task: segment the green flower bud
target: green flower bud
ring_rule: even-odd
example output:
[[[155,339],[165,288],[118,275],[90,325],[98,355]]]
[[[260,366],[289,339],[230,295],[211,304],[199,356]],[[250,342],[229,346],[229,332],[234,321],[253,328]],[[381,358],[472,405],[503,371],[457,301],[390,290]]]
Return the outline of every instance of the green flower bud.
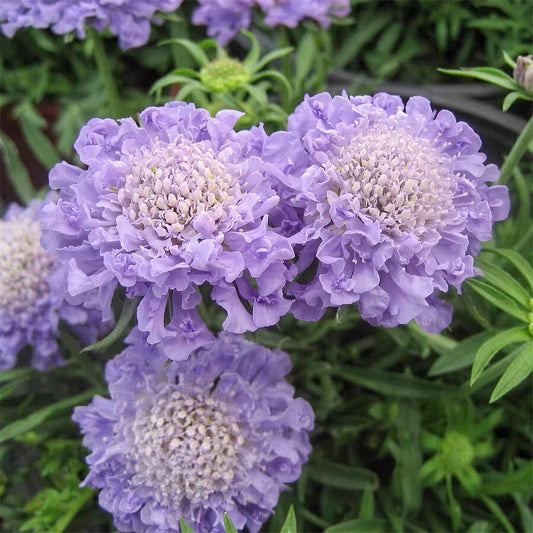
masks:
[[[234,59],[223,57],[212,61],[202,68],[200,72],[200,80],[207,88],[214,92],[221,92],[234,90],[250,80],[250,73],[242,63]]]
[[[474,449],[468,437],[465,435],[456,431],[450,431],[443,438],[439,455],[443,471],[449,474],[456,474],[463,471],[472,464],[474,457]]]

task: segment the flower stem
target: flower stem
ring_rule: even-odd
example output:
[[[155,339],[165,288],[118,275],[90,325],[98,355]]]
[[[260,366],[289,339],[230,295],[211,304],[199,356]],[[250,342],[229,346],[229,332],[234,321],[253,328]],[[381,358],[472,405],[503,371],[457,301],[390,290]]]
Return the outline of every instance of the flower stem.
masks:
[[[103,81],[111,114],[116,118],[120,117],[121,111],[120,102],[117,87],[112,72],[102,39],[95,30],[91,30],[92,37],[94,45],[94,53],[97,66]]]
[[[533,137],[533,114],[519,136],[505,160],[501,168],[500,183],[505,183],[512,174],[513,170],[527,149],[528,145]]]

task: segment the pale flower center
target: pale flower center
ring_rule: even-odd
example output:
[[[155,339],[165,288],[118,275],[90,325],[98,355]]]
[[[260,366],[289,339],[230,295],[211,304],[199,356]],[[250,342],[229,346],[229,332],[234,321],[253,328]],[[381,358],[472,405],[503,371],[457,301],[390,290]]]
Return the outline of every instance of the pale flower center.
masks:
[[[228,218],[230,212],[241,197],[240,187],[227,164],[219,158],[212,149],[180,137],[170,144],[158,141],[149,148],[144,146],[137,153],[123,187],[118,190],[117,196],[125,214],[136,229],[143,229],[151,225],[159,237],[186,240],[197,233],[191,225],[197,215],[205,213],[209,216],[215,226]]]
[[[0,221],[0,308],[6,310],[11,314],[24,313],[33,308],[38,300],[49,293],[49,286],[45,280],[52,270],[53,259],[40,245],[41,230],[38,221],[31,221],[24,217],[20,217],[6,221]]]
[[[232,487],[236,473],[243,464],[242,452],[245,441],[238,423],[225,405],[208,397],[186,395],[176,391],[164,395],[155,400],[148,413],[138,411],[132,427],[134,438],[133,456],[136,473],[132,481],[137,485],[149,486],[154,490],[157,501],[164,505],[178,506],[184,497],[192,503],[203,503],[210,494],[227,491]]]
[[[344,180],[339,194],[349,193],[358,201],[360,211],[371,218],[378,220],[385,231],[398,230],[421,235],[429,229],[441,227],[452,214],[453,210],[454,177],[451,168],[451,159],[434,147],[428,139],[416,137],[392,123],[371,126],[367,132],[357,134],[348,146],[342,148],[336,163],[336,169]]]

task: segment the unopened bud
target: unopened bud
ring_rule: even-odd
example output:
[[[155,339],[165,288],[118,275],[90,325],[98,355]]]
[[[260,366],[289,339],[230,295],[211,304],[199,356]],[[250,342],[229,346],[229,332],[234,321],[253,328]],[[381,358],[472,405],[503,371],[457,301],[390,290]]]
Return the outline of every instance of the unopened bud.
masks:
[[[521,86],[529,93],[533,94],[533,58],[532,54],[527,56],[518,56],[513,74],[514,80]]]

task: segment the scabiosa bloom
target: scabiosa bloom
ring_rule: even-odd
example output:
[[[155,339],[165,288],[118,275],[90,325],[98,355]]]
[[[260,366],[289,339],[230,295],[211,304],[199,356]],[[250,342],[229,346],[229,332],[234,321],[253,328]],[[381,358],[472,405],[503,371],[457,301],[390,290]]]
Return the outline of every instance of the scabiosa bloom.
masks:
[[[283,377],[290,371],[290,359],[285,352],[269,350],[235,335],[222,333],[216,342],[195,352],[188,360],[165,365],[166,359],[157,349],[143,342],[143,335],[134,328],[128,340],[133,344],[107,364],[106,373],[111,399],[96,396],[88,406],[75,408],[73,419],[80,424],[85,446],[93,452],[86,458],[90,471],[84,483],[100,490],[99,504],[112,514],[117,530],[138,532],[155,531],[168,533],[180,531],[179,522],[181,517],[198,533],[224,532],[223,511],[227,513],[238,529],[246,528],[253,533],[268,519],[285,484],[296,480],[310,452],[308,433],[313,427],[314,416],[310,405],[302,399],[293,397],[294,389]]]
[[[229,313],[223,325],[225,330],[240,333],[275,324],[289,309],[291,302],[283,297],[282,290],[290,276],[284,262],[294,256],[287,238],[268,227],[268,212],[280,201],[271,187],[271,172],[279,172],[253,153],[254,139],[265,134],[259,129],[235,134],[233,127],[241,113],[221,110],[214,119],[204,110],[182,102],[173,102],[161,107],[148,108],[140,114],[141,127],[129,118],[120,121],[93,119],[83,128],[75,146],[86,170],[62,162],[50,172],[50,187],[61,189],[58,203],[51,203],[43,208],[43,243],[68,265],[68,288],[70,301],[101,310],[105,320],[111,317],[110,302],[117,283],[126,288],[128,297],[142,296],[137,313],[139,328],[149,333],[148,343],[161,343],[170,359],[181,359],[213,338],[195,310],[201,299],[198,287],[204,283],[213,286],[211,297]],[[173,312],[170,321],[164,319],[170,308]]]
[[[256,6],[262,10],[265,16],[263,22],[269,26],[283,25],[293,28],[302,20],[306,18],[315,19],[322,27],[328,27],[333,16],[345,16],[350,12],[349,0],[213,0],[199,0],[200,6],[194,11],[192,20],[194,24],[207,26],[207,33],[218,40],[223,45],[230,41],[241,29],[245,29],[250,26],[252,9]]]
[[[40,370],[45,370],[64,364],[57,342],[59,321],[63,320],[69,324],[77,335],[86,343],[94,342],[97,333],[102,330],[99,317],[95,314],[69,304],[64,300],[65,287],[64,282],[65,269],[56,263],[51,255],[44,250],[40,243],[41,232],[39,224],[39,210],[44,201],[33,201],[26,209],[14,204],[10,205],[0,223],[0,369],[5,370],[15,366],[17,355],[22,348],[29,345],[33,348],[32,366]]]
[[[374,325],[393,326],[415,320],[430,333],[442,330],[451,321],[451,307],[439,300],[438,295],[452,286],[459,290],[464,280],[479,273],[473,266],[473,257],[479,252],[480,242],[490,240],[493,222],[506,218],[509,209],[508,192],[505,186],[487,186],[499,176],[496,165],[484,165],[486,156],[479,152],[481,141],[467,123],[457,121],[450,111],[434,112],[425,98],[412,96],[405,106],[399,97],[381,93],[374,96],[337,96],[324,93],[305,99],[289,119],[288,131],[273,134],[265,151],[285,171],[280,174],[279,192],[283,206],[276,215],[277,224],[290,234],[299,258],[300,282],[288,289],[298,300],[293,306],[295,316],[302,319],[316,319],[328,308],[357,302],[362,317]]]
[[[108,29],[119,38],[119,44],[122,49],[141,46],[148,41],[150,33],[150,25],[156,11],[172,12],[179,7],[183,0],[84,0],[83,2],[67,0],[3,0],[0,4],[0,22],[3,33],[10,38],[20,29],[25,27],[46,28],[50,27],[57,34],[65,34],[75,31],[79,38],[84,38],[87,24],[100,31]]]

